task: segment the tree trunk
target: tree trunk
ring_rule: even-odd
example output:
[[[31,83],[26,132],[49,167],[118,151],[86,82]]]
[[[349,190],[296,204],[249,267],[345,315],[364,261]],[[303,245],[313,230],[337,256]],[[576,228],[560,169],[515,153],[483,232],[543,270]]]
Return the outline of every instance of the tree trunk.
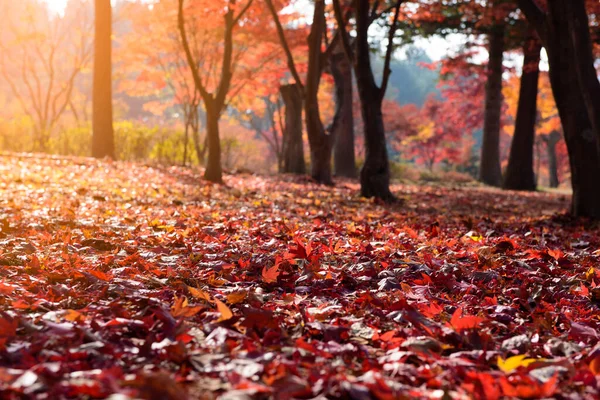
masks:
[[[311,27],[311,31],[308,40],[308,69],[306,78],[305,93],[305,116],[307,133],[309,141],[311,158],[311,176],[316,182],[324,184],[332,184],[331,158],[333,145],[331,136],[327,134],[321,120],[318,99],[318,94],[322,71],[322,54],[321,47],[323,35],[326,28],[324,10],[325,12],[325,0],[316,0],[314,10],[313,21]]]
[[[556,131],[552,131],[545,139],[547,152],[549,175],[549,187],[553,188],[557,188],[559,185],[558,171],[556,150],[556,146],[560,139],[560,134]]]
[[[207,122],[207,133],[206,131],[208,154],[207,161],[204,175],[204,179],[216,183],[222,183],[221,150],[219,131],[219,123],[220,115],[219,111],[213,110],[207,106],[206,114]]]
[[[573,191],[572,212],[575,216],[582,216],[594,218],[600,218],[600,160],[598,156],[596,137],[593,132],[592,127],[578,81],[575,60],[575,54],[570,36],[566,11],[550,6],[547,24],[547,50],[550,68],[549,75],[554,96],[560,116],[569,155]],[[554,7],[556,2],[550,2]]]
[[[539,76],[539,68],[541,45],[534,32],[530,32],[524,46],[524,59],[517,113],[513,138],[511,145],[509,160],[504,179],[504,189],[534,191],[536,186],[533,164],[533,159],[535,136],[535,129],[537,113],[537,99]]]
[[[370,47],[368,39],[368,32],[370,24],[369,17],[369,0],[359,0],[356,12],[356,29],[357,33],[356,44],[355,71],[364,127],[365,151],[365,161],[360,173],[361,191],[362,196],[379,198],[385,201],[393,201],[394,197],[389,189],[390,174],[382,109],[382,105],[384,90],[378,87],[375,81],[370,58]]]
[[[200,128],[200,119],[199,112],[197,104],[196,106],[192,107],[191,111],[190,124],[190,128],[192,132],[192,137],[195,151],[198,161],[198,165],[204,166],[205,162],[206,142],[201,146],[200,141],[200,136],[199,132]]]
[[[353,95],[352,67],[347,57],[344,52],[342,45],[339,43],[330,58],[330,68],[335,84],[335,95],[336,109],[333,122],[330,128],[331,135],[334,137],[334,167],[335,175],[351,178],[356,178],[358,175],[356,165],[354,143]]]
[[[184,149],[183,156],[182,165],[184,168],[187,164],[187,158],[188,152],[187,154],[188,149],[189,133],[190,125],[189,116],[186,117],[184,132]]]
[[[552,3],[564,3],[558,7],[555,4],[548,4],[552,13],[557,7],[556,12],[562,12],[566,8],[568,12],[569,29],[574,48],[574,54],[573,63],[575,66],[580,86],[592,127],[597,138],[597,142],[600,146],[600,84],[595,66],[595,59],[593,54],[592,43],[590,36],[589,22],[584,0],[560,0]]]
[[[492,30],[489,34],[489,45],[488,50],[489,54],[488,73],[485,95],[485,110],[483,134],[483,140],[481,154],[479,178],[483,183],[494,186],[500,186],[502,179],[500,161],[500,148],[499,150],[501,125],[502,95],[503,56],[505,44],[505,25],[501,23],[494,26]]]
[[[288,84],[280,87],[280,91],[285,107],[285,122],[284,129],[282,133],[283,137],[282,141],[283,163],[282,172],[287,173],[302,174],[306,174],[306,167],[304,157],[304,153],[302,133],[303,126],[302,123],[302,95],[298,84]]]
[[[95,28],[94,51],[93,86],[93,118],[92,157],[101,158],[107,157],[114,158],[115,154],[114,147],[113,117],[112,106],[112,60],[111,56],[112,50],[111,36],[112,32],[112,13],[110,0],[95,0]]]

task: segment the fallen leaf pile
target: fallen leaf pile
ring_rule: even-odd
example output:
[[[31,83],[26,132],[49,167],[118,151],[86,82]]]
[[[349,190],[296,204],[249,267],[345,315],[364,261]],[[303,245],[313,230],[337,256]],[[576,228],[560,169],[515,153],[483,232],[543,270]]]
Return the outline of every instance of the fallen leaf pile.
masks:
[[[210,185],[190,170],[73,159],[0,156],[0,399],[125,398],[166,399],[267,399],[351,398],[356,399],[466,399],[533,398],[596,399],[600,397],[600,296],[599,233],[596,225],[567,217],[568,197],[555,194],[519,194],[488,189],[398,185],[393,189],[404,202],[389,207],[358,197],[355,183],[341,181],[336,188],[320,187],[296,177],[226,176],[227,186]]]

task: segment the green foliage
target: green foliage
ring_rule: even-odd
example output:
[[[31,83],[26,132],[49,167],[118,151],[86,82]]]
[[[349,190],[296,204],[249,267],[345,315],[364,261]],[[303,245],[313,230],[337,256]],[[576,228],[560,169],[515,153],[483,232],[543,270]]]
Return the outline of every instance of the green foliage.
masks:
[[[185,133],[182,131],[171,132],[164,130],[158,130],[154,138],[155,139],[155,143],[151,150],[148,158],[162,164],[170,164],[170,165],[183,163],[185,148]],[[198,164],[197,155],[194,149],[192,139],[190,134],[187,145],[187,164]]]
[[[92,138],[90,126],[82,126],[80,127],[75,127],[61,131],[58,135],[50,138],[48,146],[48,153],[72,156],[89,156],[91,149],[91,142]]]
[[[27,152],[32,151],[33,143],[33,122],[30,117],[22,116],[17,116],[7,119],[0,119],[0,150],[14,152]]]

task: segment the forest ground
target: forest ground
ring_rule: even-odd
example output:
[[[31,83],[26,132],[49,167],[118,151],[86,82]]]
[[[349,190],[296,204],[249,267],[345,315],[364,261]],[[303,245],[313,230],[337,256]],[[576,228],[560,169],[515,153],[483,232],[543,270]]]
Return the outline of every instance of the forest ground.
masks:
[[[600,322],[597,302],[599,231],[596,224],[567,217],[568,196],[552,193],[517,193],[477,187],[398,185],[393,188],[403,202],[389,207],[357,196],[358,185],[344,180],[334,188],[314,185],[299,177],[226,176],[227,187],[205,183],[195,172],[181,168],[154,168],[138,164],[10,155],[0,157],[0,398],[103,398],[113,393],[148,399],[223,398],[368,398],[497,399],[502,396],[528,398],[598,398],[600,394]]]

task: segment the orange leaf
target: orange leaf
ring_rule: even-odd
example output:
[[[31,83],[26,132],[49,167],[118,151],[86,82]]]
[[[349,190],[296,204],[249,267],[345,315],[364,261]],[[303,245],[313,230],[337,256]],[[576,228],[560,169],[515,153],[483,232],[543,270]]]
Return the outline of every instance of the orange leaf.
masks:
[[[91,273],[90,274],[99,279],[107,282],[111,280],[111,276],[101,271],[93,270],[91,270],[87,272]]]
[[[594,375],[600,375],[600,355],[598,355],[590,362],[589,367],[591,371]]]
[[[247,293],[242,291],[237,291],[239,292],[234,292],[227,295],[227,302],[230,304],[238,304],[245,300]]]
[[[63,317],[67,320],[73,322],[80,321],[84,319],[84,315],[79,312],[75,310],[71,309],[67,310]]]
[[[462,316],[462,308],[458,308],[454,313],[451,319],[450,323],[453,328],[458,332],[469,329],[473,329],[477,327],[480,323],[484,321],[484,318],[479,317],[475,316]]]
[[[548,255],[549,255],[556,260],[558,260],[564,257],[564,252],[559,249],[550,249],[547,251]]]
[[[188,290],[191,295],[196,298],[208,301],[209,303],[211,300],[211,296],[203,290],[188,286]]]
[[[215,302],[217,306],[217,310],[219,311],[221,315],[217,321],[218,322],[220,322],[228,320],[232,318],[233,317],[233,313],[228,306],[219,300],[215,298]]]
[[[174,303],[171,309],[171,314],[175,317],[190,317],[196,314],[202,310],[202,306],[189,306],[188,300],[185,296],[179,297],[175,296]]]
[[[279,266],[277,265],[272,266],[274,267],[268,268],[268,270],[265,266],[262,271],[262,276],[263,280],[267,283],[276,283],[280,272],[279,271]]]

